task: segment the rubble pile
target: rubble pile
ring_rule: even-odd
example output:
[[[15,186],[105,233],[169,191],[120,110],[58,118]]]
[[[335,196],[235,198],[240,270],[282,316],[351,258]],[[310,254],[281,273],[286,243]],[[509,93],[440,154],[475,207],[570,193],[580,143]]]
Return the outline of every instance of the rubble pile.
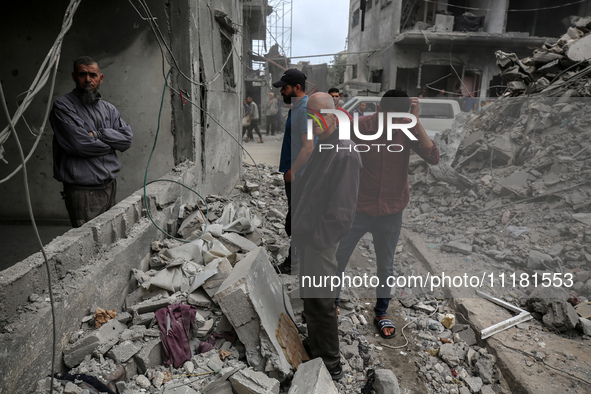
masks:
[[[320,360],[309,360],[302,342],[306,335],[306,326],[302,319],[303,302],[291,294],[297,294],[296,277],[276,274],[275,264],[286,256],[289,245],[284,229],[285,202],[282,175],[263,165],[257,170],[252,167],[246,169],[245,180],[229,197],[208,196],[203,203],[181,206],[178,234],[185,241],[170,239],[151,243],[151,257],[144,267],[138,267],[131,273],[137,286],[127,295],[123,311],[107,311],[100,306],[91,306],[79,329],[70,339],[63,353],[63,360],[69,371],[56,377],[55,393],[99,393],[103,383],[112,393],[129,394],[148,392],[157,393],[308,393],[310,386],[325,392],[358,392],[366,383],[367,371],[380,365],[379,361],[375,362],[376,350],[360,331],[368,332],[368,323],[355,299],[346,299],[341,315],[342,361],[345,377],[334,383]],[[192,306],[195,318],[187,323],[191,357],[181,364],[164,359],[167,350],[174,355],[174,346],[167,343],[161,327],[171,326],[171,320],[162,324],[157,319],[159,311],[179,304]],[[396,375],[381,368],[369,386],[389,383]],[[38,381],[37,394],[49,392],[50,377]],[[310,368],[314,373],[294,373]]]
[[[588,307],[591,289],[591,126],[587,99],[564,96],[559,98],[504,97],[496,100],[477,113],[460,116],[452,129],[438,135],[436,140],[442,152],[441,164],[428,169],[418,160],[411,169],[412,196],[406,226],[420,232],[429,247],[458,256],[456,270],[472,275],[492,274],[483,286],[486,291],[529,310],[554,332],[566,332],[575,328],[581,333],[588,335],[589,316],[578,309]],[[562,289],[561,293],[537,294],[543,288]]]
[[[572,25],[562,37],[555,43],[546,43],[540,48],[535,50],[531,56],[520,60],[514,53],[506,53],[500,50],[495,53],[501,76],[508,85],[509,95],[514,96],[524,95],[543,96],[559,96],[568,91],[571,96],[587,97],[591,96],[591,38],[591,17],[573,17]]]

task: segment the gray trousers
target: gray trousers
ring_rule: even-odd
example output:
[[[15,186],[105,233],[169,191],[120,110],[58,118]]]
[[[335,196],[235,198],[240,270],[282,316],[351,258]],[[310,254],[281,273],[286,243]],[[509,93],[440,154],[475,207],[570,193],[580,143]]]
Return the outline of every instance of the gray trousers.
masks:
[[[300,253],[300,290],[304,305],[304,310],[307,326],[310,349],[312,358],[321,357],[329,371],[335,370],[340,364],[338,329],[338,323],[335,304],[336,293],[328,288],[320,288],[302,287],[302,277],[307,276],[314,276],[318,279],[324,276],[336,275],[337,265],[335,256],[338,248],[338,242],[328,248],[320,251],[305,245],[298,245]]]
[[[82,226],[85,223],[105,212],[116,204],[116,180],[113,180],[109,185],[102,189],[82,189],[74,185],[64,184],[64,190],[62,194],[71,223],[74,228]]]

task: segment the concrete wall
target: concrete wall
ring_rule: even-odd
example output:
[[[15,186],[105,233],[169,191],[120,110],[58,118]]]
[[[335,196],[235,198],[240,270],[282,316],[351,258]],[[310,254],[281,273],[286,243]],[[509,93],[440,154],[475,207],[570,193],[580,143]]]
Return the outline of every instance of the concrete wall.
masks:
[[[178,65],[192,82],[172,71],[169,81],[174,88],[186,90],[202,110],[188,104],[182,105],[179,95],[168,89],[164,99],[157,146],[150,165],[148,180],[156,179],[184,160],[196,162],[193,178],[195,187],[202,193],[223,193],[231,188],[239,177],[240,165],[240,147],[204,111],[214,116],[236,139],[240,137],[241,66],[235,52],[229,64],[234,70],[235,87],[228,87],[219,71],[223,65],[220,24],[214,17],[216,9],[225,12],[233,24],[242,25],[242,15],[239,0],[181,0],[173,2],[146,0],[166,40],[170,44]],[[105,78],[101,90],[104,99],[114,104],[135,132],[132,147],[120,155],[123,167],[118,177],[118,202],[143,185],[144,174],[156,133],[164,83],[163,73],[168,72],[169,64],[163,66],[159,46],[147,22],[141,18],[129,2],[106,0],[97,3],[82,1],[75,15],[73,24],[64,41],[53,99],[72,90],[74,85],[70,75],[74,58],[84,54],[95,57],[101,64]],[[29,2],[3,2],[0,29],[4,44],[0,75],[10,112],[14,113],[18,94],[28,89],[41,63],[59,32],[68,0],[45,1],[34,0]],[[60,195],[61,185],[53,179],[51,147],[53,134],[49,123],[38,147],[27,166],[34,211],[38,220],[67,220],[67,213]],[[21,174],[0,185],[3,203],[0,207],[0,220],[28,219]],[[24,115],[29,126],[40,126],[50,89],[46,87]],[[11,137],[5,145],[7,164],[0,164],[0,180],[20,164],[14,141]],[[16,126],[26,155],[35,141],[22,120]],[[239,54],[242,50],[242,40],[239,35],[229,33],[230,39]],[[193,82],[208,82],[203,86]]]
[[[364,31],[361,31],[361,22],[353,27],[351,21],[352,15],[359,7],[359,0],[351,0],[350,5],[349,19],[348,47],[347,51],[351,53],[369,51],[365,53],[347,55],[347,64],[358,64],[357,78],[353,78],[351,72],[351,66],[347,67],[345,74],[345,82],[352,81],[370,82],[371,70],[383,70],[382,84],[389,86],[395,82],[396,72],[396,65],[391,61],[393,53],[392,46],[388,47],[400,30],[400,1],[394,1],[382,8],[382,2],[373,5],[371,9],[366,11]],[[378,51],[372,55],[371,50]],[[381,90],[388,90],[384,86]]]
[[[56,333],[56,373],[64,370],[61,353],[73,333],[79,329],[81,319],[94,311],[98,307],[121,312],[126,295],[132,290],[130,286],[133,268],[147,270],[150,253],[150,243],[164,237],[142,213],[146,206],[141,189],[119,203],[109,211],[76,229],[72,229],[46,246],[45,251],[49,261],[55,299]],[[42,253],[37,253],[0,273],[0,371],[0,393],[25,393],[32,392],[37,381],[50,374],[52,347],[52,317],[47,289],[47,275]],[[148,185],[147,196],[151,214],[158,226],[170,233],[176,233],[179,205],[193,201],[193,196],[186,197],[179,185],[168,182]],[[190,185],[196,167],[184,167],[184,171],[167,174],[164,178]],[[39,300],[33,302],[29,297],[33,294],[40,295]]]

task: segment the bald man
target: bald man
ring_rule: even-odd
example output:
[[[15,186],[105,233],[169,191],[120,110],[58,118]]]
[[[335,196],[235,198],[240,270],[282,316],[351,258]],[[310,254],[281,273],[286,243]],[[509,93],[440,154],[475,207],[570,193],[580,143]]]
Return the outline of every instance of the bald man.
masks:
[[[318,140],[293,197],[292,237],[300,251],[300,286],[308,332],[309,346],[312,358],[321,357],[334,380],[340,379],[343,374],[340,359],[337,318],[335,304],[336,292],[331,290],[330,283],[326,285],[316,286],[321,279],[335,274],[338,265],[335,256],[341,238],[348,233],[354,219],[360,175],[362,166],[360,156],[354,149],[355,144],[350,140],[340,140],[335,115],[319,113],[323,109],[335,109],[333,99],[328,93],[317,93],[309,97],[307,105],[307,112],[312,120],[312,131]]]

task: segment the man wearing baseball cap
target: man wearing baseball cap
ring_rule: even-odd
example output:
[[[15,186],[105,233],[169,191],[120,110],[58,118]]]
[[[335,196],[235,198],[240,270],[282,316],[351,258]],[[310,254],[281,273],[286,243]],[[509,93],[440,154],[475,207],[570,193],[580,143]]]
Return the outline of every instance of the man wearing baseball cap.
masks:
[[[288,211],[285,226],[286,233],[291,236],[291,201],[292,185],[295,187],[305,168],[306,163],[314,150],[314,141],[307,138],[307,122],[306,109],[308,98],[305,92],[306,74],[296,69],[287,69],[279,80],[273,83],[274,87],[279,88],[284,102],[291,105],[286,122],[280,159],[279,171],[284,173],[285,188],[288,201]],[[281,273],[292,274],[292,258],[295,269],[298,261],[296,252],[290,246],[289,255],[279,267]]]

